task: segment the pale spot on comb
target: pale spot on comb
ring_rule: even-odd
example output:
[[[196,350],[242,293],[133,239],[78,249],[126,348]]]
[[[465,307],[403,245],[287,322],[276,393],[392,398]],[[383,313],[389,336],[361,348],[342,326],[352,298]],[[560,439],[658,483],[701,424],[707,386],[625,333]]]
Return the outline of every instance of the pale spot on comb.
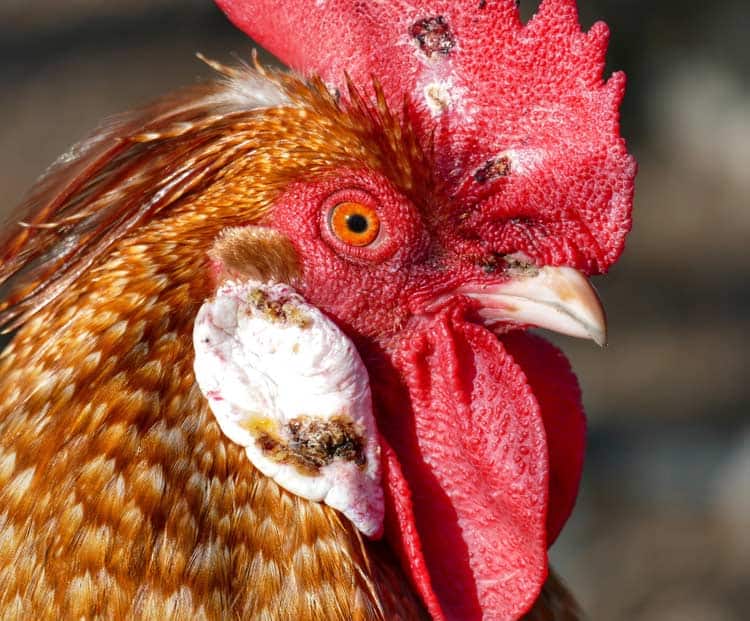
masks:
[[[428,107],[434,116],[438,116],[450,107],[451,101],[450,85],[445,82],[434,82],[427,85],[424,89],[424,97]]]

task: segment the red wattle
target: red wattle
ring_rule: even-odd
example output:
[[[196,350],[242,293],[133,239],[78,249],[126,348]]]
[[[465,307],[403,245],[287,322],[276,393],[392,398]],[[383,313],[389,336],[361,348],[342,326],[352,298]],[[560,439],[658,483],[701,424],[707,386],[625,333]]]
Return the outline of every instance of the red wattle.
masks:
[[[525,332],[517,331],[503,335],[500,339],[507,352],[522,369],[540,406],[546,432],[549,457],[549,501],[547,521],[547,546],[552,545],[572,512],[578,493],[582,473],[585,449],[586,422],[581,400],[581,392],[576,378],[565,356],[555,347],[543,338]]]
[[[525,374],[496,336],[482,327],[464,320],[458,311],[446,311],[405,331],[392,357],[395,373],[384,381],[376,377],[374,383],[380,411],[379,427],[396,456],[385,447],[387,506],[386,534],[435,619],[502,621],[518,619],[536,600],[547,575],[547,547],[548,453],[541,410]],[[396,377],[402,378],[402,387],[392,385]]]

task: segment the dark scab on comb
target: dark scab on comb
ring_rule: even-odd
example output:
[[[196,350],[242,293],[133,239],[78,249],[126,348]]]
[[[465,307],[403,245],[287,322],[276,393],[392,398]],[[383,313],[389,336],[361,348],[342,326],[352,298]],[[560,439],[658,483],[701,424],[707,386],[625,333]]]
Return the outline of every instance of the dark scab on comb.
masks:
[[[418,42],[421,51],[430,57],[441,56],[448,56],[455,46],[455,40],[450,28],[444,17],[440,15],[419,20],[412,25],[409,30],[410,36]]]
[[[477,183],[484,184],[491,180],[509,175],[511,171],[511,160],[507,155],[495,158],[491,158],[483,165],[474,172],[474,178]]]

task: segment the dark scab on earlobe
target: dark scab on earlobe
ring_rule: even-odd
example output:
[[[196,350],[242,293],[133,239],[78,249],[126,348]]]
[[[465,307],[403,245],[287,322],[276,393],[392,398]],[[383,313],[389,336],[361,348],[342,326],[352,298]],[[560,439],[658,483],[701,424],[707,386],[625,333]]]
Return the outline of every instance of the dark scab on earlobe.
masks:
[[[264,428],[250,429],[255,436],[257,445],[267,458],[278,463],[291,465],[301,474],[309,476],[317,476],[322,468],[336,461],[351,462],[363,469],[367,463],[363,430],[347,416],[342,415],[326,420],[321,420],[314,417],[300,416],[292,419],[280,429],[272,431]]]

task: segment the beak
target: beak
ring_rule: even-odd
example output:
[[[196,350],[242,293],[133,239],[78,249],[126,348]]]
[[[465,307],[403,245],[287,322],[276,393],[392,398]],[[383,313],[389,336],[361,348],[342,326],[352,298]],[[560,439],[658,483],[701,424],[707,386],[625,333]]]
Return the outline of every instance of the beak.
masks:
[[[530,268],[516,272],[511,280],[497,284],[469,284],[461,287],[454,292],[476,300],[482,305],[478,312],[488,327],[500,323],[512,323],[537,326],[571,336],[591,339],[602,347],[607,343],[607,332],[605,312],[593,285],[580,271],[567,267],[548,267]]]

